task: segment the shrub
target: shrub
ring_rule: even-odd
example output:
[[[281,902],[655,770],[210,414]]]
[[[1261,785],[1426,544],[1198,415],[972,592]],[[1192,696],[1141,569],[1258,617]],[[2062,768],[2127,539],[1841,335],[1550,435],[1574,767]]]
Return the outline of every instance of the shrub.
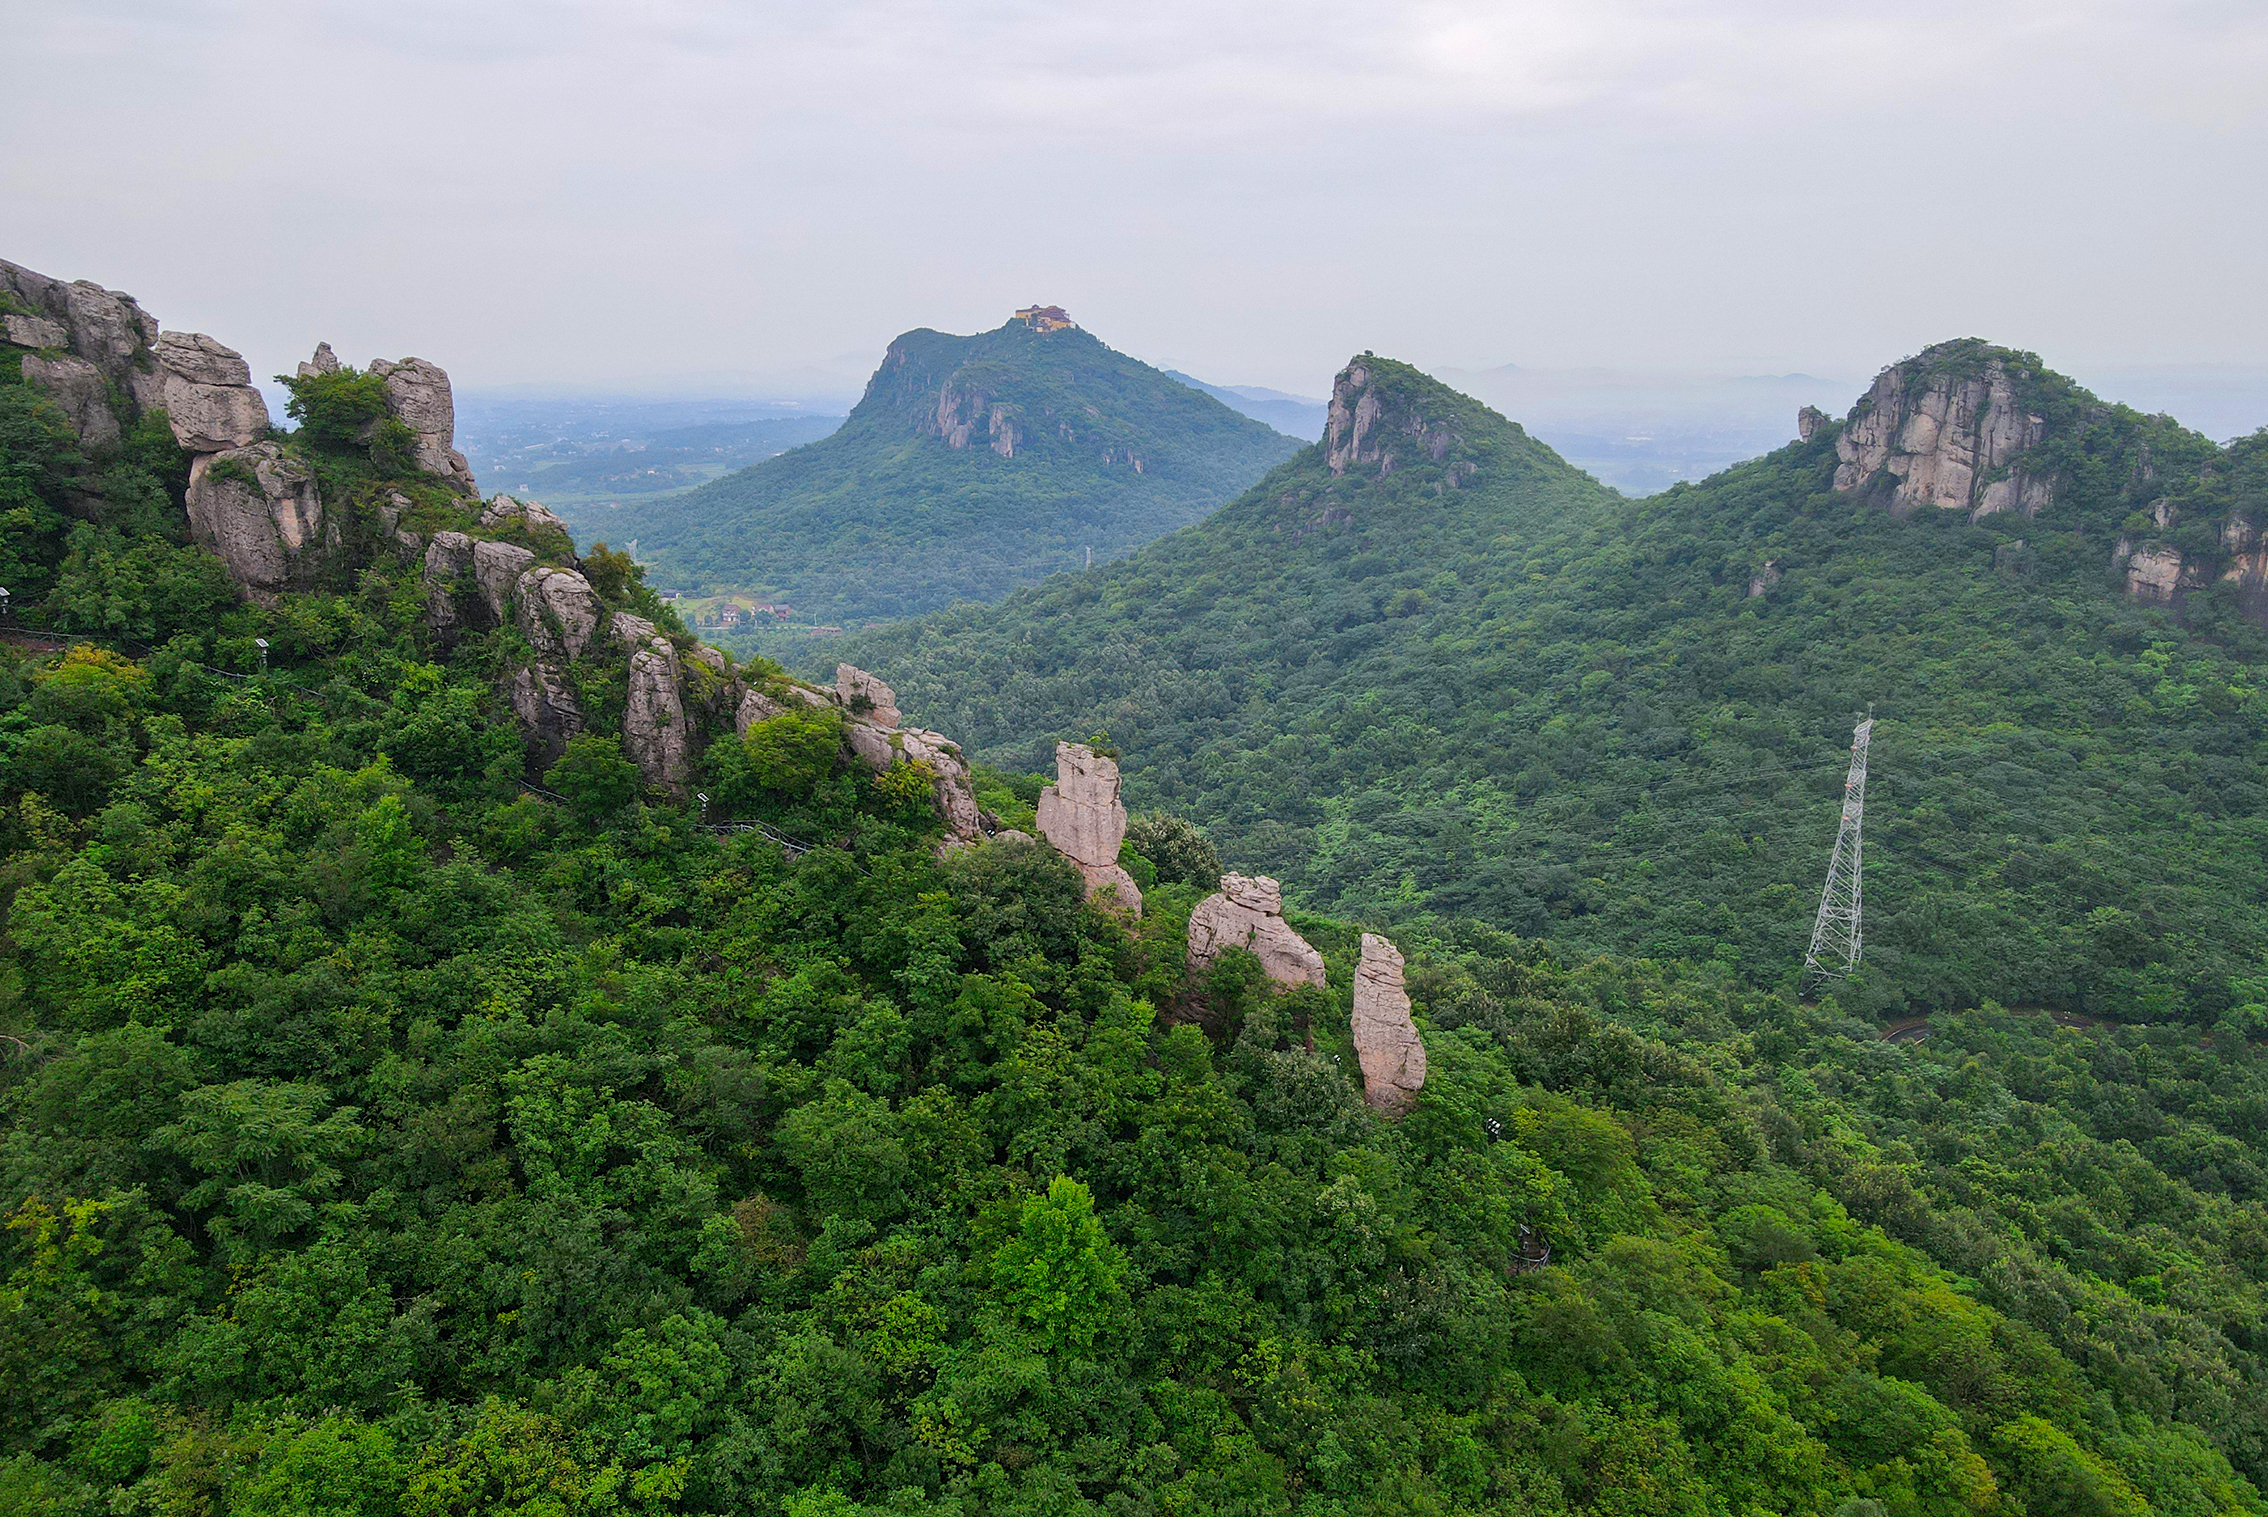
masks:
[[[1208,891],[1216,888],[1222,871],[1217,852],[1203,831],[1186,819],[1161,812],[1147,812],[1131,818],[1124,841],[1155,867],[1159,882],[1189,884]]]
[[[388,418],[384,379],[349,367],[334,373],[299,376],[276,375],[276,379],[289,390],[286,412],[298,423],[301,440],[313,447],[338,451],[362,447]]]

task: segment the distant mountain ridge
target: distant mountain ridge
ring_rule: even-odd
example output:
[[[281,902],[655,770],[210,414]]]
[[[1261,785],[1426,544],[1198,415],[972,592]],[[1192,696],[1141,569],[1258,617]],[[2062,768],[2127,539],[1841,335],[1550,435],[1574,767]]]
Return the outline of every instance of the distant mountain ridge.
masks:
[[[1295,441],[1073,328],[1012,321],[972,337],[916,329],[894,340],[848,420],[832,435],[685,494],[622,514],[621,536],[636,535],[658,583],[691,590],[726,587],[793,604],[799,618],[844,623],[923,613],[962,600],[991,600],[1057,571],[1115,556],[1205,515],[1297,449]]]
[[[1321,435],[1327,412],[1327,402],[1261,387],[1214,385],[1177,370],[1165,370],[1170,377],[1218,399],[1236,411],[1264,422],[1285,435],[1310,442]]]
[[[1854,712],[1877,710],[1869,817],[1867,987],[1845,1003],[1886,1011],[1999,1002],[2206,1025],[2251,994],[2268,905],[2256,848],[2268,829],[2268,634],[2268,433],[2223,448],[2171,421],[2100,401],[2027,354],[1962,340],[1889,367],[1843,421],[1806,407],[1801,440],[1703,481],[1635,502],[1612,495],[1498,413],[1405,365],[1363,354],[1338,377],[1326,435],[1206,521],[1096,573],[848,641],[835,651],[890,680],[903,705],[997,764],[1039,768],[1045,734],[1110,733],[1131,782],[1209,827],[1230,867],[1275,874],[1308,907],[1388,918],[1469,915],[1591,949],[1704,959],[1770,983],[1798,966],[1834,826]]]

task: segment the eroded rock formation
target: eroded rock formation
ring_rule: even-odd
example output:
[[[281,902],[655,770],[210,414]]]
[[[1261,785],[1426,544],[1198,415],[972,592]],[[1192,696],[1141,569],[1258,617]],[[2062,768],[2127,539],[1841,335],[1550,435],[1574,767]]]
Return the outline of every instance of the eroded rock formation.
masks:
[[[872,674],[849,664],[839,664],[832,692],[790,685],[787,696],[812,705],[831,701],[843,708],[849,718],[845,734],[854,753],[873,770],[885,773],[902,761],[926,765],[932,777],[932,800],[954,843],[972,842],[985,836],[968,768],[957,744],[941,734],[924,729],[903,727],[893,690]],[[752,690],[740,699],[736,722],[744,736],[752,722],[779,714],[787,708],[774,698]]]
[[[897,729],[902,718],[893,690],[874,675],[844,662],[836,667],[836,688],[837,700],[856,718],[886,730]]]
[[[1220,891],[1202,901],[1192,913],[1189,925],[1188,962],[1193,971],[1207,967],[1227,948],[1245,948],[1256,954],[1269,977],[1281,985],[1325,984],[1325,970],[1321,954],[1296,933],[1283,918],[1281,888],[1275,879],[1232,874],[1222,877]]]
[[[1139,916],[1142,903],[1137,884],[1118,862],[1128,817],[1120,798],[1121,782],[1117,763],[1084,744],[1057,742],[1057,783],[1044,789],[1037,805],[1037,830],[1080,871],[1089,899],[1110,891],[1115,906]]]
[[[220,558],[232,579],[252,601],[272,607],[281,591],[311,586],[339,545],[338,525],[327,519],[312,471],[270,441],[193,458],[185,498],[193,539]]]
[[[685,791],[691,768],[691,737],[682,700],[682,674],[675,646],[649,621],[626,612],[615,613],[610,629],[629,650],[627,699],[622,729],[625,752],[634,760],[649,783],[681,796]]]
[[[1823,427],[1831,424],[1831,418],[1816,406],[1806,405],[1799,409],[1797,416],[1798,441],[1807,442]]]
[[[2052,499],[2052,480],[2026,471],[2026,454],[2043,439],[2044,421],[2021,405],[2007,355],[1974,343],[1946,344],[1885,370],[1851,413],[1837,442],[1839,465],[1833,480],[1837,491],[1881,491],[1894,511],[1922,505],[1966,511],[1972,520],[2011,509],[2031,516]]]
[[[157,370],[149,352],[161,333],[156,319],[140,309],[133,297],[86,281],[67,282],[0,260],[0,290],[25,310],[8,314],[5,330],[7,341],[38,350],[22,357],[23,378],[45,390],[63,411],[84,445],[97,450],[115,445],[123,436],[122,417],[113,407],[113,396],[127,396],[137,407],[155,403]]]
[[[2201,561],[2187,558],[2180,549],[2168,543],[2120,538],[2113,553],[2112,566],[2123,573],[2125,591],[2129,596],[2179,610],[2188,595],[2217,581],[2234,587],[2237,612],[2253,622],[2268,625],[2268,544],[2248,516],[2233,513],[2223,524],[2220,536],[2224,557],[2217,562],[2210,556]],[[2162,528],[2171,526],[2175,514],[2160,501],[2153,510],[2153,520]]]
[[[384,380],[388,411],[409,428],[415,439],[415,461],[421,472],[448,480],[467,493],[477,497],[478,489],[468,462],[454,447],[454,415],[452,390],[447,373],[432,362],[414,357],[396,361],[373,359],[367,369]]]
[[[154,384],[145,382],[140,388],[147,404],[162,405],[179,446],[193,454],[219,453],[246,446],[266,437],[271,423],[264,398],[252,385],[249,367],[238,353],[205,334],[163,331],[151,349],[158,370]]]
[[[1427,1071],[1426,1053],[1411,1016],[1411,1003],[1404,984],[1402,954],[1387,938],[1366,932],[1361,938],[1361,955],[1354,979],[1351,1027],[1364,1082],[1366,1102],[1386,1116],[1398,1116],[1409,1108],[1424,1085]]]
[[[517,527],[533,534],[555,533],[572,541],[572,532],[565,521],[540,503],[520,500],[500,493],[487,504],[478,521],[482,530],[501,531]]]
[[[1328,467],[1334,475],[1344,475],[1349,469],[1374,468],[1381,477],[1391,474],[1397,466],[1423,459],[1439,462],[1462,440],[1445,419],[1424,417],[1405,397],[1389,395],[1378,381],[1382,362],[1367,353],[1354,360],[1335,378],[1323,442]],[[1443,484],[1460,489],[1478,470],[1469,460],[1461,460],[1443,472]]]

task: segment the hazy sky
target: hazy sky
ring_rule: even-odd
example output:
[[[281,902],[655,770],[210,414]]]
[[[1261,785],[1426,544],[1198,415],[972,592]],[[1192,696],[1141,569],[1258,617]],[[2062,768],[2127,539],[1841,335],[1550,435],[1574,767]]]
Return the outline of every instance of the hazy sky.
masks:
[[[169,326],[211,331],[272,373],[326,337],[350,360],[415,353],[445,364],[462,384],[812,388],[816,374],[856,380],[900,329],[981,330],[1030,300],[1056,301],[1117,348],[1212,379],[1314,392],[1363,347],[1436,366],[1599,364],[1862,374],[1941,336],[1974,334],[2037,349],[2058,366],[2268,361],[2268,5],[2261,1],[1519,0],[923,4],[819,0],[799,4],[0,0],[8,82],[0,94],[0,257],[133,292]]]

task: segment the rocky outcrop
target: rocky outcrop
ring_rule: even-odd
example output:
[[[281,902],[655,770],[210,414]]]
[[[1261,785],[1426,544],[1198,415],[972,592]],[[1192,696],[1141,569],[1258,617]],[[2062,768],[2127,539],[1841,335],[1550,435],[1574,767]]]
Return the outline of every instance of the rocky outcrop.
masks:
[[[28,352],[19,362],[24,380],[46,393],[62,412],[83,446],[93,452],[116,446],[123,439],[123,428],[113,407],[111,383],[93,363],[69,354],[52,356]]]
[[[1351,1030],[1363,1076],[1366,1101],[1384,1116],[1399,1116],[1409,1108],[1424,1085],[1427,1071],[1426,1052],[1412,1020],[1411,1003],[1404,984],[1402,954],[1383,936],[1366,933],[1361,938],[1361,955],[1354,979]]]
[[[1254,953],[1271,979],[1284,986],[1326,983],[1322,955],[1295,932],[1283,918],[1280,884],[1272,878],[1232,874],[1222,877],[1220,891],[1202,901],[1192,913],[1189,924],[1188,963],[1193,970],[1205,969],[1227,948],[1245,948]]]
[[[464,629],[466,618],[458,593],[472,574],[474,541],[461,531],[436,532],[424,552],[423,584],[427,593],[427,622],[430,629],[446,641]]]
[[[680,796],[684,795],[691,772],[691,737],[682,700],[682,676],[676,648],[649,621],[626,612],[616,612],[610,625],[614,635],[629,648],[628,689],[622,729],[624,750],[636,763],[649,784]]]
[[[1816,406],[1806,405],[1799,409],[1797,416],[1797,426],[1799,441],[1808,443],[1819,430],[1831,423],[1831,418]]]
[[[540,658],[556,661],[581,657],[597,632],[602,610],[595,592],[583,574],[572,570],[540,566],[522,571],[514,587],[518,626]]]
[[[264,437],[271,426],[264,398],[252,385],[248,366],[238,353],[205,334],[162,332],[151,351],[158,368],[155,386],[144,386],[144,396],[164,409],[178,444],[191,453],[215,453],[245,446]]]
[[[337,374],[341,370],[341,365],[329,343],[321,340],[317,346],[311,359],[300,363],[296,369],[296,377],[303,379]]]
[[[0,338],[11,344],[34,349],[62,349],[69,343],[69,330],[60,323],[46,318],[12,313],[0,313]]]
[[[839,703],[857,719],[887,730],[897,728],[902,720],[893,690],[872,674],[849,664],[838,664],[836,672],[836,693]]]
[[[466,458],[454,448],[454,414],[451,384],[445,371],[429,361],[413,357],[398,361],[372,360],[367,371],[383,379],[388,413],[408,427],[415,440],[415,463],[421,472],[444,479],[477,498],[478,488]]]
[[[1016,423],[1016,409],[1009,403],[997,401],[985,390],[949,381],[940,391],[936,410],[926,429],[956,449],[966,449],[981,425],[986,446],[1004,458],[1014,458],[1019,439]]]
[[[2258,625],[2268,625],[2268,546],[2249,519],[2238,513],[2224,523],[2220,534],[2225,559],[2191,560],[2173,545],[2156,541],[2135,542],[2128,538],[2119,539],[2111,565],[2123,574],[2125,592],[2132,598],[2181,610],[2188,594],[2218,582],[2233,587],[2237,613]],[[2171,511],[2152,513],[2161,526],[2171,524]]]
[[[2185,573],[2184,559],[2180,551],[2169,546],[2151,545],[2139,549],[2127,548],[2124,567],[2127,594],[2137,599],[2171,604],[2180,591],[2193,587],[2197,581]]]
[[[1373,468],[1383,478],[1398,466],[1423,459],[1439,462],[1462,440],[1446,419],[1426,417],[1410,397],[1389,395],[1380,380],[1384,364],[1366,353],[1350,363],[1335,379],[1323,442],[1328,467],[1334,475]],[[1478,471],[1467,459],[1445,472],[1445,483],[1459,488]]]
[[[940,733],[917,728],[901,728],[894,692],[874,675],[849,664],[840,664],[831,698],[850,715],[846,736],[855,755],[877,772],[886,772],[902,761],[926,765],[932,776],[933,804],[954,842],[971,842],[983,837],[982,814],[976,802],[967,765],[957,745]],[[743,734],[753,722],[786,709],[779,702],[752,691],[742,701],[736,718]],[[790,685],[789,697],[811,702],[828,700],[828,693]]]
[[[508,495],[500,494],[492,499],[483,510],[478,523],[479,528],[486,531],[503,531],[517,528],[536,535],[555,533],[572,541],[572,532],[565,521],[540,503],[520,500]]]
[[[1088,899],[1114,891],[1108,899],[1127,912],[1139,916],[1142,903],[1137,885],[1118,862],[1128,817],[1120,798],[1121,782],[1117,763],[1082,744],[1057,742],[1057,783],[1042,790],[1037,809],[1037,831],[1080,871]]]
[[[1783,577],[1779,560],[1768,560],[1749,580],[1747,593],[1749,598],[1758,598],[1768,594],[1770,590],[1776,587]]]
[[[1923,505],[1966,511],[1972,520],[2008,510],[2033,515],[2053,498],[2052,480],[2026,470],[2027,454],[2044,438],[2044,420],[2023,408],[2005,354],[1979,344],[1946,344],[1883,371],[1866,397],[1854,408],[1837,441],[1838,466],[1833,482],[1837,491],[1880,493],[1895,512]]]
[[[539,769],[548,767],[564,752],[569,739],[585,730],[585,717],[575,696],[560,670],[534,663],[514,670],[506,682],[506,693],[524,737],[530,761]]]
[[[160,335],[158,323],[130,297],[86,281],[64,282],[11,263],[0,261],[0,289],[19,310],[8,313],[1,335],[10,343],[37,350],[22,357],[23,378],[46,392],[62,410],[84,446],[98,450],[118,444],[134,407],[156,403],[155,368],[149,351]],[[129,409],[122,414],[118,401],[127,401]]]
[[[222,560],[232,578],[253,601],[272,606],[283,590],[311,586],[340,545],[338,525],[327,520],[312,471],[271,442],[262,442],[192,459],[186,502],[193,539]]]
[[[535,565],[536,555],[524,547],[488,540],[475,540],[472,545],[471,570],[486,609],[489,625],[502,625],[509,619],[513,598],[523,575]]]

